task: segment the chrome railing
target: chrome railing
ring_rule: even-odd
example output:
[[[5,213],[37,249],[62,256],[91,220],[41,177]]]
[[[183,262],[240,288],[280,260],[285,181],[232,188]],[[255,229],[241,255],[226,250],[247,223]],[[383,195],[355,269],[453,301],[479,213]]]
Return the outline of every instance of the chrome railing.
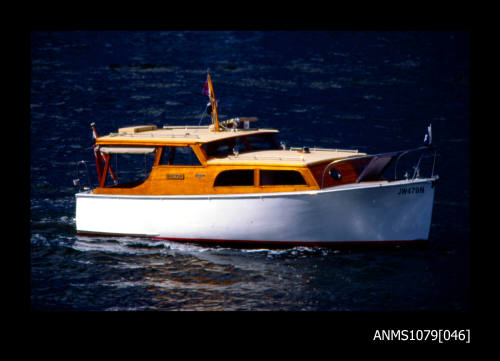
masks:
[[[341,163],[359,159],[374,158],[382,157],[382,156],[395,158],[394,179],[395,180],[399,179],[397,177],[398,164],[401,158],[406,155],[413,152],[422,151],[422,152],[429,151],[434,153],[433,158],[433,163],[430,178],[434,177],[435,163],[436,165],[437,150],[433,147],[425,146],[415,148],[402,151],[387,153],[383,153],[353,157],[349,157],[335,160],[329,163],[325,168],[322,175],[321,185],[321,189],[325,188],[324,187],[324,179],[326,174],[330,168],[334,165]],[[420,173],[420,166],[421,162],[425,155],[423,152],[420,156],[417,162],[416,166],[414,166],[414,172],[411,179],[418,178]],[[361,181],[359,176],[356,182]]]
[[[373,157],[373,155],[366,155],[364,156],[355,157],[351,157],[335,160],[333,161],[326,166],[323,172],[321,185],[321,189],[325,188],[324,187],[324,179],[325,175],[328,170],[332,165],[337,164],[343,162],[359,159],[368,158]]]
[[[421,147],[407,150],[403,151],[399,154],[398,155],[396,159],[394,171],[394,178],[396,181],[397,177],[397,169],[399,161],[402,157],[410,153],[420,151],[429,151],[434,153],[433,160],[433,164],[431,172],[431,177],[435,176],[434,175],[435,166],[437,154],[437,149],[432,147],[424,146]],[[419,175],[419,169],[421,161],[425,155],[425,153],[422,153],[419,158],[416,166],[414,166],[414,171],[413,175],[411,179],[416,179]]]
[[[76,177],[73,181],[73,185],[78,188],[80,192],[82,189],[82,187],[79,176],[80,172],[79,168],[80,164],[84,165],[86,170],[88,181],[88,187],[83,187],[83,190],[87,190],[92,188],[92,185],[89,172],[87,165],[87,161],[83,160],[80,161],[76,163],[76,169],[75,173]]]

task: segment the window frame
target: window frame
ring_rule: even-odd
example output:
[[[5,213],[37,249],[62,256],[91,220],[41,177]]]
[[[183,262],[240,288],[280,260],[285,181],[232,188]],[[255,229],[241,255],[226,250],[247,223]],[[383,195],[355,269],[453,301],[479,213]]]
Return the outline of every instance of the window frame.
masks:
[[[255,174],[257,169],[225,169],[216,174],[212,186],[213,188],[228,187],[251,187],[255,188],[256,186],[256,178]],[[235,184],[231,185],[231,184],[218,185],[216,184],[217,180],[221,175],[222,174],[232,172],[241,172],[243,171],[252,172],[252,184],[245,184],[241,185]]]
[[[258,183],[255,183],[260,187],[266,188],[273,187],[308,187],[310,186],[306,179],[306,178],[299,170],[295,169],[258,169]],[[262,171],[267,172],[265,171],[274,172],[294,172],[298,174],[302,179],[304,183],[298,184],[262,184]]]
[[[183,144],[175,145],[169,144],[171,145],[164,145],[157,147],[157,155],[155,161],[154,166],[159,167],[204,167],[205,160],[200,158],[197,151],[193,145],[187,144]],[[165,164],[161,163],[162,158],[165,150],[165,148],[190,148],[194,157],[198,162],[198,164]],[[175,160],[175,154],[174,156],[174,162]]]
[[[279,143],[276,139],[278,133],[262,133],[258,134],[249,134],[247,135],[243,134],[232,137],[205,143],[202,144],[200,148],[201,148],[208,159],[228,156],[233,154],[232,149],[238,142],[246,147],[244,149],[241,147],[239,148],[240,153],[263,150],[275,150],[280,149]],[[269,144],[269,148],[261,149],[255,149],[251,144],[248,138],[261,138]],[[220,142],[221,147],[223,145],[228,144],[229,148],[227,152],[221,153],[213,152],[209,152],[209,147],[214,146]]]

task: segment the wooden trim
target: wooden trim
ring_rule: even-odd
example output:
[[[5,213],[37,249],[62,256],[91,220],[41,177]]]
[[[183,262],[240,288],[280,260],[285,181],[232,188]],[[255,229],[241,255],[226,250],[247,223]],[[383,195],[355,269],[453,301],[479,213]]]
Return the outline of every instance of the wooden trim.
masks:
[[[105,186],[108,170],[110,166],[110,156],[109,154],[105,154],[104,156],[105,160],[105,165],[100,181],[100,187],[104,187]]]
[[[299,169],[294,169],[296,170],[300,173],[301,173],[307,185],[314,188],[315,189],[319,189],[319,186],[317,182],[310,169],[311,168],[297,168]]]
[[[190,146],[199,142],[198,140],[190,142],[186,142],[184,139],[178,142],[170,140],[162,142],[161,140],[155,139],[147,140],[149,139],[112,139],[114,138],[101,139],[103,138],[95,140],[97,145],[115,145],[138,146],[156,146],[154,147],[163,146]]]
[[[157,165],[152,167],[149,177],[143,182],[134,187],[123,187],[117,186],[96,188],[93,193],[102,194],[157,195],[186,195],[219,194],[261,193],[280,192],[288,192],[310,190],[315,190],[319,189],[312,176],[308,168],[289,167],[285,170],[294,170],[299,172],[304,178],[306,185],[278,185],[260,186],[260,174],[259,169],[252,166],[245,165],[239,166],[202,166]],[[219,173],[226,170],[246,170],[254,170],[254,186],[223,186],[214,187],[214,181]],[[272,170],[284,170],[284,167],[276,167],[267,165],[261,169]],[[178,176],[172,176],[182,174],[182,179]]]
[[[367,157],[365,158],[361,158],[350,160],[352,161],[347,160],[331,166],[329,170],[333,169],[337,169],[341,174],[341,179],[337,181],[331,178],[329,174],[325,174],[324,181],[324,188],[340,185],[344,184],[355,183],[359,175],[367,164],[371,161],[372,157]],[[330,162],[329,161],[318,164],[311,166],[310,169],[311,173],[314,177],[317,185],[320,187],[322,182],[323,172]]]
[[[277,163],[279,162],[274,163],[256,160],[255,162],[251,161],[245,162],[239,162],[235,161],[234,163],[226,162],[219,162],[211,160],[217,157],[211,157],[206,164],[209,166],[232,167],[237,167],[241,166],[248,167],[260,167],[261,169],[265,169],[265,167],[273,167],[269,169],[279,169],[284,168],[296,170],[303,169],[308,169],[308,164],[286,163]]]
[[[197,144],[192,144],[191,147],[193,151],[202,165],[205,166],[207,165],[207,158],[206,154],[204,150],[200,145],[199,143]]]
[[[158,166],[160,161],[163,150],[163,147],[158,147],[160,146],[156,147],[156,152],[155,159],[153,165],[153,167]]]
[[[243,137],[256,135],[275,134],[280,133],[274,129],[251,129],[249,130],[239,130],[236,132],[231,132],[227,131],[223,132],[218,132],[221,137],[205,140],[201,140],[197,138],[189,139],[182,139],[176,140],[171,138],[164,140],[160,138],[151,137],[151,139],[146,136],[140,138],[137,136],[136,138],[128,137],[125,135],[115,136],[117,137],[104,136],[96,139],[94,144],[101,145],[114,145],[137,146],[187,146],[195,144],[205,144],[239,137]]]

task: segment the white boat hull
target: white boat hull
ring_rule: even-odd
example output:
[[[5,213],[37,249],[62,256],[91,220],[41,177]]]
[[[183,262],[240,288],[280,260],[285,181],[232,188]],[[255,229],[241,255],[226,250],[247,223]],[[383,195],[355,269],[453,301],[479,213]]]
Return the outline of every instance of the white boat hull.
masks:
[[[133,196],[93,194],[89,191],[76,194],[76,227],[79,234],[140,236],[172,240],[201,242],[205,241],[250,243],[313,244],[419,241],[428,239],[433,206],[435,178],[352,184],[314,191],[277,193],[188,196]]]

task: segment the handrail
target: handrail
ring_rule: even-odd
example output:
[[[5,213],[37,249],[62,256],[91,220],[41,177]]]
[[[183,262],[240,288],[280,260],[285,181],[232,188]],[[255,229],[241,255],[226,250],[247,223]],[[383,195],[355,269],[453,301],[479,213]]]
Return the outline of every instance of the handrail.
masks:
[[[77,186],[79,187],[79,191],[81,191],[82,187],[80,183],[80,179],[79,178],[80,172],[79,168],[80,164],[83,164],[85,167],[87,175],[89,187],[88,189],[92,188],[92,185],[89,172],[87,165],[87,162],[89,161],[82,160],[76,163],[76,170],[75,175],[76,173],[76,177],[73,181],[73,183],[75,187]],[[82,188],[85,189],[85,187]]]
[[[341,162],[353,160],[357,159],[361,159],[366,158],[373,157],[373,155],[364,155],[366,156],[352,157],[351,157],[340,159],[335,160],[328,164],[325,168],[323,172],[321,185],[321,189],[325,188],[324,187],[324,178],[327,171],[333,164],[341,163]]]
[[[397,178],[397,166],[399,161],[401,157],[411,152],[420,151],[424,151],[426,150],[434,152],[434,159],[432,168],[431,177],[435,176],[434,175],[434,169],[436,160],[437,150],[436,148],[427,146],[423,146],[417,148],[405,150],[405,151],[386,153],[373,154],[369,154],[364,156],[354,157],[349,157],[335,160],[329,163],[325,168],[323,172],[321,183],[321,189],[325,188],[324,187],[324,178],[327,172],[332,165],[347,161],[359,159],[370,158],[375,158],[379,156],[386,155],[394,154],[395,157],[397,153],[395,165],[395,175],[394,180],[398,179]],[[419,165],[423,155],[419,159],[417,166]],[[416,171],[413,176],[414,179],[416,175]]]
[[[299,161],[304,162],[305,160],[303,156],[284,156],[262,155],[245,155],[244,153],[237,156],[233,155],[229,155],[228,157],[229,159],[258,160],[282,160]]]
[[[209,126],[205,125],[162,125],[164,126],[160,129],[205,129]]]
[[[343,149],[325,148],[307,147],[309,150],[310,151],[325,151],[346,152],[359,153],[359,150],[357,149]],[[299,151],[303,150],[303,147],[290,147],[289,150],[292,151]]]
[[[200,135],[191,133],[177,134],[162,134],[161,132],[151,133],[146,134],[139,132],[141,133],[121,133],[123,134],[117,133],[112,133],[108,134],[109,137],[113,137],[124,136],[134,138],[169,138],[193,138],[200,139]],[[176,128],[179,129],[186,129],[183,127],[181,128]]]
[[[397,169],[398,163],[402,156],[403,156],[411,152],[419,151],[423,151],[427,150],[432,152],[433,151],[434,152],[434,156],[433,165],[431,173],[431,178],[434,174],[434,169],[437,152],[437,149],[433,147],[426,146],[422,146],[422,147],[411,149],[404,151],[403,151],[397,156],[395,164],[394,175],[394,179],[397,179]],[[423,155],[419,158],[417,165],[418,166],[419,165]],[[416,172],[415,172],[412,178],[415,178],[416,174]]]

